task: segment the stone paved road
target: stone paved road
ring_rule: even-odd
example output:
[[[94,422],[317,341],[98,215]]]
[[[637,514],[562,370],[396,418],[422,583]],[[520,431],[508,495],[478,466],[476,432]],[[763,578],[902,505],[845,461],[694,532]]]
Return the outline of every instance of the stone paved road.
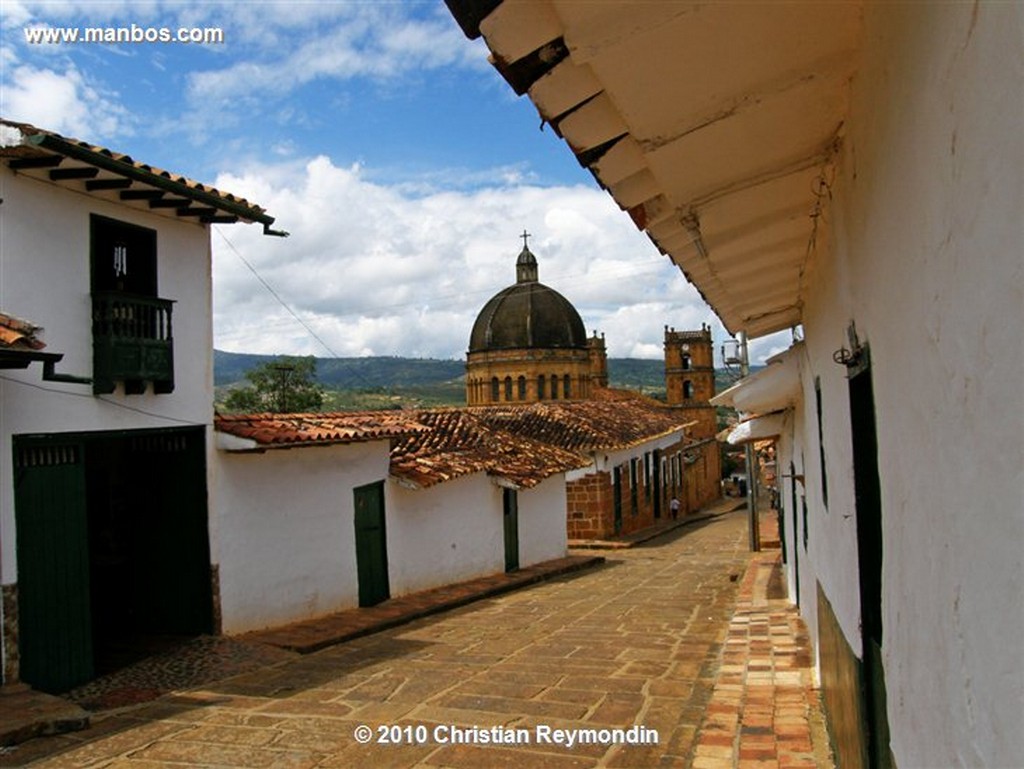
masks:
[[[146,767],[171,765],[269,767],[486,767],[693,766],[696,736],[712,694],[739,582],[749,561],[745,516],[739,512],[679,530],[639,548],[612,553],[604,566],[281,663],[200,689],[170,695],[148,705],[98,718],[87,732],[34,740],[0,757],[0,765]],[[635,724],[658,732],[658,744],[555,744],[558,730],[629,728]],[[483,733],[507,735],[514,728],[519,744],[482,745]],[[376,744],[382,729],[391,725],[401,731],[400,744]],[[357,725],[368,725],[374,741],[362,746],[354,737]],[[451,744],[460,729],[470,744]],[[552,742],[540,743],[546,728]]]

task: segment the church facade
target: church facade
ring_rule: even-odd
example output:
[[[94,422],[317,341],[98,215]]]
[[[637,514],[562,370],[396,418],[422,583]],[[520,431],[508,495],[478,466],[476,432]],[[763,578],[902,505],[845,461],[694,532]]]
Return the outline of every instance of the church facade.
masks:
[[[467,359],[467,405],[498,407],[505,425],[520,420],[548,424],[541,438],[567,449],[586,451],[591,463],[566,473],[566,528],[571,543],[625,535],[669,519],[672,499],[679,500],[679,515],[695,512],[720,496],[720,461],[714,409],[708,402],[715,392],[711,331],[706,325],[698,331],[665,330],[666,403],[609,387],[605,337],[596,333],[587,338],[581,316],[564,296],[539,282],[537,261],[523,234],[524,245],[516,261],[516,283],[500,291],[483,306],[472,328]]]
[[[587,338],[582,320],[572,304],[557,291],[539,282],[537,261],[525,241],[528,236],[524,233],[524,245],[516,264],[516,283],[502,290],[488,301],[479,314],[471,332],[467,362],[466,399],[469,406],[481,405],[589,399],[595,384],[607,384],[603,337]]]

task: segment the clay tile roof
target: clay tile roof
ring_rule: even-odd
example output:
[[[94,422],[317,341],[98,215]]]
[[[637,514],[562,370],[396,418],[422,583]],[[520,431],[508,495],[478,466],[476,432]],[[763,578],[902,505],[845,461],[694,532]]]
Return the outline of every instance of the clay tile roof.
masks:
[[[214,428],[219,432],[254,441],[262,447],[284,448],[293,446],[345,444],[390,439],[424,430],[424,426],[408,416],[408,412],[394,411],[367,412],[274,414],[268,413],[232,415],[216,415]]]
[[[429,427],[430,431],[404,437],[394,444],[391,455],[391,475],[422,488],[478,472],[484,472],[504,479],[521,488],[530,488],[553,475],[589,464],[589,458],[543,441],[506,432],[488,423],[486,410],[475,408],[422,409],[413,412],[417,421]]]
[[[28,322],[0,312],[0,349],[12,350],[35,351],[43,349],[46,345],[37,335],[43,330]]]
[[[0,118],[0,157],[16,163],[51,157],[72,160],[133,181],[151,186],[245,220],[263,223],[266,230],[275,221],[261,207],[243,198],[157,167],[138,162],[128,155],[39,128],[33,125]]]
[[[554,475],[591,464],[590,452],[622,449],[677,432],[686,424],[679,415],[659,402],[630,393],[609,391],[596,400],[471,407],[458,407],[394,411],[290,414],[217,415],[214,425],[217,431],[252,440],[264,448],[361,442],[391,437],[390,475],[413,486],[424,488],[482,471],[521,488],[529,488]]]

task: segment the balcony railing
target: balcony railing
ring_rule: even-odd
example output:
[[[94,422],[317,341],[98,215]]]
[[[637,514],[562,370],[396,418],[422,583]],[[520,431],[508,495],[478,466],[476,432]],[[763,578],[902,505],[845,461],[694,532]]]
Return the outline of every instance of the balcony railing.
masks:
[[[147,381],[152,381],[155,393],[168,393],[174,390],[172,321],[172,301],[118,292],[97,292],[92,295],[93,305],[94,393],[112,393],[118,381],[123,381],[126,393],[144,393]]]

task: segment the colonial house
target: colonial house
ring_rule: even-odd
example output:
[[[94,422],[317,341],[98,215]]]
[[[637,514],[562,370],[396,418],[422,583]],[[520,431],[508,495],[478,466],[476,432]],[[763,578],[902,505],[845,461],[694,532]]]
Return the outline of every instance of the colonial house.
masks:
[[[793,347],[725,398],[751,417],[732,440],[775,436],[788,590],[810,629],[830,733],[840,766],[1015,766],[1024,754],[1024,671],[1016,641],[1024,635],[1024,455],[1021,442],[1024,304],[1022,285],[1024,146],[1021,136],[1024,7],[1017,3],[578,3],[561,0],[446,0],[468,37],[484,37],[495,65],[517,94],[527,94],[543,119],[648,237],[695,284],[730,332],[752,338],[792,329]]]
[[[646,527],[668,513],[668,499],[675,493],[704,502],[718,496],[717,469],[701,458],[707,442],[687,439],[679,415],[661,403],[629,393],[601,389],[595,398],[579,401],[372,412],[218,415],[215,422],[218,454],[212,493],[222,531],[219,565],[222,628],[227,633],[238,633],[378,603],[388,598],[564,557],[569,538],[594,538]]]
[[[274,220],[253,203],[114,152],[24,124],[0,120],[0,309],[4,310],[0,352],[0,570],[3,622],[3,682],[25,681],[45,690],[60,691],[90,678],[122,642],[140,635],[194,634],[217,629],[217,550],[207,492],[210,485],[213,415],[210,223],[243,221],[260,223],[268,233]]]
[[[564,473],[582,463],[580,456],[534,440],[494,430],[471,408],[401,411],[217,416],[216,424],[219,459],[215,490],[221,523],[235,533],[222,549],[220,561],[223,632],[236,633],[310,618],[350,608],[375,605],[388,598],[563,557],[566,553]]]

